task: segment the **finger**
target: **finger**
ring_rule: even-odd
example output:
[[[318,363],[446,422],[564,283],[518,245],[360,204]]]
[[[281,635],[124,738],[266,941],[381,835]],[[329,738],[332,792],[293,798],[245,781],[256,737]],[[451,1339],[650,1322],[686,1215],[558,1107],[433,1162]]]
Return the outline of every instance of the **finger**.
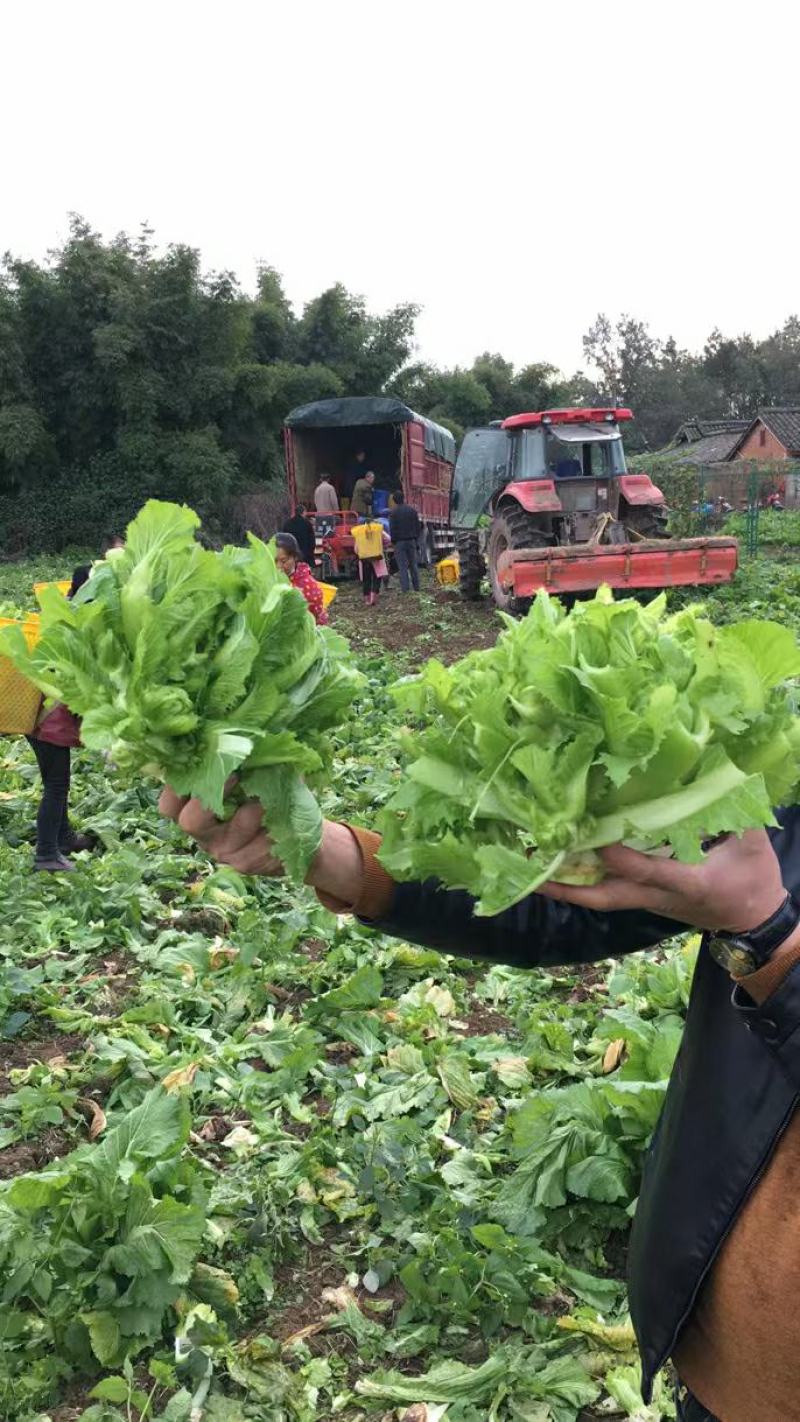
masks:
[[[238,808],[230,820],[221,823],[217,822],[219,833],[215,840],[226,854],[236,853],[254,841],[266,839],[263,828],[263,807],[259,801],[249,801]]]
[[[161,815],[178,823],[182,811],[188,800],[188,796],[180,796],[169,786],[164,786],[159,797],[158,808]]]
[[[178,821],[181,829],[190,836],[202,842],[214,834],[220,827],[222,823],[213,812],[206,809],[198,798],[193,798],[186,801],[180,813]]]
[[[675,870],[685,869],[686,865],[679,865],[672,859],[659,855],[642,853],[620,844],[601,847],[599,854],[607,870],[611,872],[611,876],[642,885],[675,888]]]
[[[659,888],[619,878],[609,877],[594,886],[582,886],[570,885],[549,881],[541,885],[537,892],[550,899],[601,912],[609,912],[630,909],[648,909],[656,913],[664,912],[664,894]]]
[[[282,877],[285,872],[283,865],[272,853],[271,842],[263,834],[238,851],[224,852],[218,856],[218,860],[242,875],[257,875],[271,877]]]

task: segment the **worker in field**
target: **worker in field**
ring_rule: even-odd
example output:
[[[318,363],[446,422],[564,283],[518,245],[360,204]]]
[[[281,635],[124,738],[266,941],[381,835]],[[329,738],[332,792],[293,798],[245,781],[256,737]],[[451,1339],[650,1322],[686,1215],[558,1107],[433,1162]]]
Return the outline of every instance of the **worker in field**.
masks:
[[[76,867],[70,855],[93,848],[96,842],[92,837],[75,831],[70,822],[69,809],[71,774],[71,750],[80,746],[80,722],[65,705],[59,703],[43,710],[34,731],[26,738],[35,755],[42,783],[42,793],[37,811],[34,868],[36,872],[61,873],[74,871]],[[81,565],[74,570],[67,597],[71,599],[88,580],[92,571],[90,565]]]
[[[379,521],[368,519],[352,527],[352,534],[355,548],[359,561],[359,573],[365,605],[374,607],[377,603],[383,579],[389,576],[385,556],[385,548],[389,540],[387,532]]]
[[[281,531],[292,536],[298,545],[301,561],[313,568],[315,564],[316,542],[316,536],[314,527],[307,516],[305,505],[298,504],[294,515],[286,521]]]
[[[328,616],[324,606],[322,589],[319,583],[315,580],[307,562],[302,559],[300,547],[291,533],[281,532],[275,536],[275,562],[279,569],[286,575],[293,586],[301,591],[317,624],[325,626],[328,622]]]
[[[595,961],[651,947],[692,925],[703,932],[683,1039],[645,1167],[628,1256],[630,1309],[641,1353],[644,1397],[649,1402],[654,1375],[672,1358],[680,1378],[678,1416],[685,1422],[789,1422],[800,1417],[800,1313],[796,1304],[800,1271],[800,912],[800,807],[777,812],[778,828],[725,838],[698,865],[645,855],[619,845],[601,850],[608,877],[590,888],[551,883],[496,917],[476,917],[469,892],[445,890],[435,881],[395,884],[378,862],[379,836],[366,830],[328,821],[307,878],[325,908],[351,914],[384,933],[463,958],[470,955],[523,968]],[[243,874],[281,875],[260,803],[245,804],[226,823],[167,788],[161,807],[216,860]]]
[[[363,518],[370,516],[372,512],[375,475],[373,471],[367,471],[356,483],[354,487],[351,502],[351,510]]]
[[[318,513],[333,513],[339,511],[339,503],[337,494],[329,474],[322,473],[314,492],[314,498],[315,508]]]
[[[362,449],[356,452],[353,458],[346,467],[342,483],[342,491],[341,506],[343,510],[349,510],[352,505],[353,492],[358,481],[362,479],[369,468],[366,451]]]
[[[389,516],[389,531],[394,550],[401,590],[404,594],[413,586],[414,591],[419,591],[418,551],[418,542],[421,532],[421,523],[416,510],[405,502],[402,493],[394,493],[391,497],[391,504]]]

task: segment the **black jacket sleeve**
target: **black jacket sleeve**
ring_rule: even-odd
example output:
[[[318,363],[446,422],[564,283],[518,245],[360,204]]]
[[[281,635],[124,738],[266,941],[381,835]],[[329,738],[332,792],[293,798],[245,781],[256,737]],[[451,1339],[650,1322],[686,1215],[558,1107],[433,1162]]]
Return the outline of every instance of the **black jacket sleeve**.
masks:
[[[481,958],[519,967],[546,966],[589,962],[648,948],[676,933],[687,931],[687,925],[640,911],[624,911],[606,914],[575,907],[534,894],[495,917],[479,917],[474,914],[475,899],[464,891],[446,890],[435,880],[420,883],[398,884],[391,911],[381,922],[370,924],[384,933],[457,956]]]

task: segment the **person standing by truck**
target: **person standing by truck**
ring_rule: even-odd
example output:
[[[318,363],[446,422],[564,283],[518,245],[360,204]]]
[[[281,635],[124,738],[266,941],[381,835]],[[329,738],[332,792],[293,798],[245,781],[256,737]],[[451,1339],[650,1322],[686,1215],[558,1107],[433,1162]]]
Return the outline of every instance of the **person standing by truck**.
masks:
[[[341,496],[341,506],[344,511],[351,508],[354,489],[359,480],[363,478],[368,469],[367,456],[363,449],[357,452],[346,468],[342,483]]]
[[[351,509],[361,517],[366,518],[371,515],[373,504],[373,493],[375,478],[374,472],[368,471],[357,481],[353,490]]]
[[[334,513],[339,511],[339,503],[336,491],[331,481],[330,475],[326,473],[321,473],[319,482],[314,491],[314,498],[315,508],[318,513]]]
[[[401,592],[405,593],[409,591],[410,585],[417,593],[420,588],[417,554],[419,537],[421,532],[421,524],[417,511],[411,506],[405,503],[402,493],[394,493],[391,498],[391,506],[389,516],[389,528],[399,575]]]

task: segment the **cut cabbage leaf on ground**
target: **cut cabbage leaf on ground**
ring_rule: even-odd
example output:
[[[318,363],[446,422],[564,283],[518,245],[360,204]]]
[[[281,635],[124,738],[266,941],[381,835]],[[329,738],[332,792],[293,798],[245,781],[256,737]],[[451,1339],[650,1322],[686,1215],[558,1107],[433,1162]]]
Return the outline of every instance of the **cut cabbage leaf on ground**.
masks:
[[[247,547],[225,547],[220,553],[204,549],[195,538],[201,520],[187,507],[150,500],[128,528],[125,547],[110,554],[71,603],[52,586],[41,593],[41,639],[30,652],[19,629],[7,629],[1,651],[49,697],[62,701],[82,720],[82,740],[88,748],[107,752],[116,766],[130,774],[151,774],[184,795],[194,795],[218,815],[223,813],[226,780],[235,773],[243,793],[264,803],[278,853],[292,878],[302,880],[320,841],[323,817],[307,781],[323,775],[329,754],[324,732],[342,722],[361,683],[345,640],[327,627],[317,627],[303,597],[276,567],[271,548],[250,534]]]
[[[683,862],[700,862],[705,838],[775,824],[772,807],[800,799],[800,726],[791,679],[800,676],[800,646],[789,628],[755,620],[717,628],[694,606],[667,617],[664,594],[645,606],[632,599],[616,601],[605,587],[591,601],[577,604],[569,614],[543,591],[523,621],[504,616],[505,628],[494,648],[472,653],[448,668],[432,660],[418,676],[398,684],[395,694],[412,728],[404,734],[407,774],[383,813],[382,863],[398,880],[436,877],[449,887],[468,889],[478,897],[478,914],[497,914],[551,879],[573,884],[593,884],[604,876],[599,848],[621,841],[648,852],[665,848]]]

